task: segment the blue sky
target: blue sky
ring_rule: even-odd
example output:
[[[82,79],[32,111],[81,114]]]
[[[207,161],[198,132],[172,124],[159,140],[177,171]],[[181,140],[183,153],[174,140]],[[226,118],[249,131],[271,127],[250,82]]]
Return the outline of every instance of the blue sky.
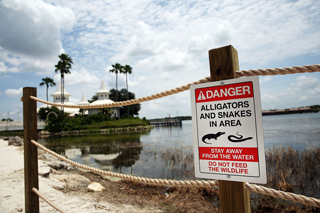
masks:
[[[99,89],[100,84],[103,79],[108,89],[115,88],[115,74],[109,73],[112,64],[117,63],[133,66],[133,74],[129,76],[129,89],[139,97],[150,95],[183,85],[209,76],[208,50],[231,44],[238,50],[240,69],[245,70],[251,69],[285,67],[320,64],[320,1],[316,0],[284,1],[273,0],[267,1],[231,1],[225,0],[209,1],[205,0],[165,1],[146,0],[136,1],[96,1],[80,0],[75,1],[45,0],[1,0],[0,5],[0,97],[2,118],[6,118],[9,110],[9,117],[18,120],[18,111],[21,119],[22,104],[20,100],[22,87],[38,87],[38,97],[45,99],[46,87],[39,87],[42,78],[51,77],[58,84],[60,80],[59,74],[54,73],[54,66],[58,61],[58,54],[66,53],[75,61],[70,75],[66,75],[65,88],[71,94],[70,101],[77,105],[84,93],[89,100]],[[293,74],[292,75],[260,77],[262,109],[277,109],[320,104],[320,73]],[[181,115],[191,115],[190,94],[188,91],[176,95],[144,103],[140,112],[140,117],[152,118]],[[125,75],[119,75],[119,88],[125,88]],[[57,87],[49,88],[49,94],[53,93]]]

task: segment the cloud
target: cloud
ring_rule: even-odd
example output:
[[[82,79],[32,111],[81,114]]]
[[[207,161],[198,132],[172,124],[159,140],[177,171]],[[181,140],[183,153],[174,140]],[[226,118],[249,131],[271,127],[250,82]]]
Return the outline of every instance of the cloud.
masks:
[[[262,76],[260,77],[259,78],[259,82],[260,84],[271,81],[274,77],[275,76]]]
[[[8,89],[4,91],[6,92],[4,92],[6,96],[13,97],[18,97],[22,95],[22,87],[18,88],[20,89]]]
[[[308,97],[306,96],[302,96],[298,99],[301,101],[304,101],[308,99]]]
[[[76,85],[82,87],[95,86],[95,88],[98,83],[99,85],[101,81],[94,73],[90,73],[84,68],[80,69],[80,71],[72,70],[71,69],[71,74],[69,74],[65,75],[65,85],[75,86]],[[54,77],[55,82],[60,82],[61,78],[60,73],[57,73]]]
[[[316,92],[320,87],[320,80],[319,82],[318,78],[310,77],[303,75],[296,78],[296,82],[291,85],[290,89],[291,89],[298,92],[299,91],[307,90],[310,93]]]
[[[279,97],[278,99],[277,95],[263,94],[261,96],[261,100],[264,102],[268,103],[272,103],[279,102]]]
[[[47,71],[53,67],[53,60],[58,60],[57,56],[64,51],[62,45],[60,31],[63,30],[71,30],[76,21],[73,11],[69,8],[57,6],[43,2],[42,0],[21,1],[17,0],[4,0],[0,2],[0,21],[0,28],[2,32],[0,39],[0,60],[9,64],[7,72],[28,72],[33,71],[40,72]]]
[[[7,68],[3,62],[0,62],[0,73],[7,73]]]
[[[320,97],[320,80],[316,77],[309,77],[305,75],[301,75],[294,80],[290,85],[290,86],[286,88],[276,92],[272,92],[272,94],[265,93],[261,94],[262,105],[264,105],[264,109],[281,108],[291,107],[304,106],[316,103]]]
[[[3,33],[0,39],[0,46],[5,49],[16,53],[30,56],[41,57],[56,55],[57,53],[61,52],[62,46],[60,39],[60,30],[70,30],[75,22],[75,17],[71,9],[52,5],[46,3],[41,0],[20,1],[16,0],[3,0],[1,3],[1,9],[0,18],[1,20],[0,27]]]
[[[74,104],[78,104],[80,101],[80,99],[72,97],[71,98],[70,96],[69,101]]]

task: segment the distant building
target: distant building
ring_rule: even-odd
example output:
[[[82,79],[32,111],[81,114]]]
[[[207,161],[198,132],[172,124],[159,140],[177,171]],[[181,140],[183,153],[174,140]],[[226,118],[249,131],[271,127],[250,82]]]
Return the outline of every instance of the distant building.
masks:
[[[115,102],[109,99],[110,92],[106,89],[106,85],[105,85],[104,81],[102,81],[100,87],[99,91],[96,92],[96,94],[98,98],[99,99],[95,101],[90,104],[90,105],[94,106],[104,104],[108,104],[113,103]],[[118,118],[119,116],[119,108],[117,107],[113,107],[115,108],[110,108],[112,113],[111,116],[112,117]],[[101,110],[98,108],[95,109],[88,109],[89,112],[88,113],[89,115],[96,114]]]
[[[90,104],[87,99],[85,94],[83,93],[81,100],[78,104],[79,105],[86,105]]]
[[[99,99],[91,103],[89,103],[87,99],[85,94],[83,94],[81,100],[78,104],[79,105],[90,105],[94,106],[104,104],[114,103],[115,102],[109,99],[110,92],[106,89],[107,88],[103,80],[101,83],[100,89],[96,92],[96,94],[98,98]],[[61,103],[61,83],[60,83],[56,91],[52,94],[51,95],[53,98],[53,103]],[[75,114],[80,114],[79,109],[80,108],[68,108],[64,107],[64,112],[69,114],[70,118],[71,117],[75,116]],[[97,109],[88,109],[83,112],[84,115],[89,115],[96,114],[100,112],[100,108],[95,108]],[[74,105],[73,103],[69,102],[69,97],[72,95],[65,90],[67,89],[64,89],[64,104],[67,104]],[[111,110],[111,117],[116,117],[117,119],[120,115],[118,106],[114,108],[110,108]],[[37,109],[37,113],[41,108],[46,108],[47,106],[48,105],[44,104]],[[57,107],[60,109],[61,111],[61,107]]]
[[[56,91],[53,94],[49,95],[53,97],[53,103],[61,103],[62,96],[61,91],[61,81],[58,86]],[[76,114],[80,111],[79,110],[78,108],[64,108],[64,112],[69,114],[72,115]],[[64,104],[66,104],[75,105],[71,102],[69,102],[69,98],[71,95],[71,94],[67,92],[65,88],[64,89]],[[47,108],[47,104],[45,104],[41,106],[37,109],[37,113],[40,109],[41,108]],[[61,107],[59,107],[57,108],[61,110]]]

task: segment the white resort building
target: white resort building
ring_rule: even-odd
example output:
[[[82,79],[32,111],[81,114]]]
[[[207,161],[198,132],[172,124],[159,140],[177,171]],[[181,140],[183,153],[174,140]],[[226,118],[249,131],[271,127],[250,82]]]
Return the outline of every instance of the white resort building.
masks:
[[[100,88],[96,93],[98,100],[95,101],[91,103],[89,103],[87,99],[85,94],[83,94],[81,100],[78,104],[79,105],[91,105],[106,104],[115,102],[111,100],[110,101],[109,96],[110,92],[107,90],[104,81],[102,81],[101,84]],[[62,94],[61,93],[61,81],[56,90],[53,94],[50,95],[53,97],[53,103],[61,103]],[[75,114],[80,114],[79,109],[80,108],[64,108],[64,112],[69,114],[70,118],[75,116]],[[64,104],[67,104],[74,105],[73,103],[69,102],[69,98],[71,94],[67,92],[65,88],[64,89],[64,95],[65,99],[64,100]],[[85,110],[84,115],[89,115],[96,114],[100,112],[100,109],[87,109],[89,110]],[[110,108],[111,110],[111,117],[119,117],[119,108]],[[42,108],[46,108],[48,106],[45,104],[41,106],[36,110],[39,111],[41,107]],[[61,111],[61,107],[57,107],[60,109]]]
[[[99,91],[96,92],[96,94],[98,98],[99,99],[95,101],[90,104],[91,105],[108,104],[113,103],[115,102],[109,99],[110,92],[106,89],[106,85],[105,85],[104,81],[102,81],[100,87]],[[115,117],[115,118],[119,117],[119,108],[117,107],[113,108],[109,108],[111,109],[111,117]],[[100,109],[88,109],[88,114],[90,115],[99,113]]]

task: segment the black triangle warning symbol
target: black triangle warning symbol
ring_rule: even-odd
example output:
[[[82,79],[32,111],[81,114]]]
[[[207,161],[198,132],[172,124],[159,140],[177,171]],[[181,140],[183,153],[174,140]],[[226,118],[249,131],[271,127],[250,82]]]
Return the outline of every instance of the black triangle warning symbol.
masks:
[[[206,98],[201,90],[200,92],[197,100],[206,100]]]

